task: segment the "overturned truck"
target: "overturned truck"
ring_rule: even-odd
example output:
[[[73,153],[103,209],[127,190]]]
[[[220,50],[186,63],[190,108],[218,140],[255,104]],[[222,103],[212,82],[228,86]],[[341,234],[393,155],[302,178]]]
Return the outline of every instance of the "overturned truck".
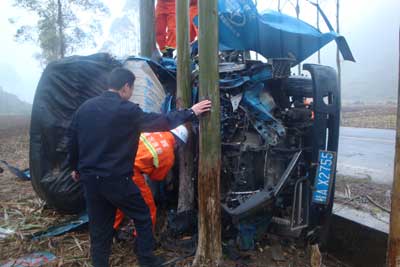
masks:
[[[327,222],[332,210],[335,183],[336,161],[338,146],[340,114],[340,88],[335,70],[330,67],[312,64],[304,64],[303,69],[309,76],[291,76],[291,68],[304,60],[331,41],[335,40],[345,60],[355,61],[345,39],[334,32],[324,14],[320,11],[331,31],[324,34],[302,21],[274,11],[258,12],[252,1],[219,0],[220,76],[222,161],[221,178],[221,206],[228,223],[244,228],[261,222],[264,226],[275,225],[286,232],[302,234],[306,237],[319,237],[319,231]],[[114,67],[123,66],[133,71],[137,77],[133,99],[147,112],[166,112],[174,108],[176,88],[176,68],[174,60],[165,59],[153,60],[133,56],[119,62],[106,53],[83,57],[75,56],[51,63],[46,68],[38,85],[33,105],[31,129],[30,164],[33,187],[40,197],[47,201],[48,205],[61,211],[78,212],[84,210],[83,194],[79,184],[72,181],[69,166],[65,164],[67,139],[66,132],[74,112],[84,101],[107,90],[106,77]],[[193,76],[193,101],[197,98],[198,81],[194,67]],[[253,51],[266,58],[266,62],[248,58],[248,51]],[[196,66],[196,43],[193,47],[193,67]],[[193,130],[198,131],[195,124]]]

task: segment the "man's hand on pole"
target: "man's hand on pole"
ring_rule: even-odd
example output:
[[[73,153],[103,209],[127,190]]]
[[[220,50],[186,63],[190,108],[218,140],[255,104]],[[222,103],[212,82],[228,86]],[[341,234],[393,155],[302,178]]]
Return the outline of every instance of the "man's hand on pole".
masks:
[[[204,100],[198,103],[197,103],[191,107],[192,110],[196,116],[198,116],[205,112],[207,112],[211,110],[211,108],[212,104],[210,100]]]

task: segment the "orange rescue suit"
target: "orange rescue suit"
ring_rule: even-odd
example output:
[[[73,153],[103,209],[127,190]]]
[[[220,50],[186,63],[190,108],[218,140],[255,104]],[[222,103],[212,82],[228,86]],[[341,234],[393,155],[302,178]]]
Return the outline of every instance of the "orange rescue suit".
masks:
[[[164,52],[168,48],[176,49],[176,19],[175,0],[158,0],[157,2],[155,14],[156,18],[156,40],[160,50]],[[190,19],[190,42],[194,41],[198,33],[198,28],[194,25],[193,20],[198,14],[198,9],[197,0],[191,0],[190,3],[189,17]]]
[[[134,174],[131,178],[138,187],[145,202],[149,208],[153,226],[155,226],[157,209],[155,203],[151,190],[145,179],[144,174],[148,175],[152,181],[162,181],[167,175],[174,163],[175,157],[174,151],[175,139],[171,132],[156,132],[152,133],[141,133],[137,154],[134,163]],[[118,208],[114,224],[114,229],[118,229],[125,215]]]

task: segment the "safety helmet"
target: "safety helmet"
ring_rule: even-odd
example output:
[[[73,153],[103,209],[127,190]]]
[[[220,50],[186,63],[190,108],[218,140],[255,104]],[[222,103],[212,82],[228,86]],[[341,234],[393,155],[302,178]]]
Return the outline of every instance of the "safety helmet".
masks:
[[[187,128],[183,125],[179,125],[179,126],[171,130],[172,133],[177,137],[184,143],[186,144],[188,139],[188,132]]]

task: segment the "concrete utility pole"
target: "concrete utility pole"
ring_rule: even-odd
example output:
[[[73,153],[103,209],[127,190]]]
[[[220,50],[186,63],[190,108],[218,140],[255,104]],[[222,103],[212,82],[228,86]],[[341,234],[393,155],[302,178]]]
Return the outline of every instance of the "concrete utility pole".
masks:
[[[388,242],[387,263],[387,267],[396,267],[400,266],[400,28],[399,31],[399,62],[398,85],[398,93],[397,112],[396,143],[395,162],[393,182],[391,198],[391,204],[390,225]]]
[[[187,108],[191,106],[191,81],[190,58],[189,17],[189,0],[176,0],[176,15],[177,51],[177,104],[178,108]],[[179,186],[178,213],[193,209],[194,203],[194,185],[192,180],[193,172],[193,160],[192,145],[193,147],[192,137],[190,133],[190,123],[188,123],[189,137],[186,146],[179,148]]]
[[[198,194],[199,216],[199,237],[197,250],[193,266],[219,266],[222,257],[221,236],[220,186],[221,150],[220,127],[220,104],[218,62],[218,19],[217,0],[199,0],[199,75],[200,83],[199,98],[204,99],[209,98],[212,102],[212,112],[200,119],[199,161],[198,174]]]
[[[155,10],[154,0],[140,0],[140,42],[141,56],[150,58],[156,49],[155,42],[155,21],[154,8]]]

